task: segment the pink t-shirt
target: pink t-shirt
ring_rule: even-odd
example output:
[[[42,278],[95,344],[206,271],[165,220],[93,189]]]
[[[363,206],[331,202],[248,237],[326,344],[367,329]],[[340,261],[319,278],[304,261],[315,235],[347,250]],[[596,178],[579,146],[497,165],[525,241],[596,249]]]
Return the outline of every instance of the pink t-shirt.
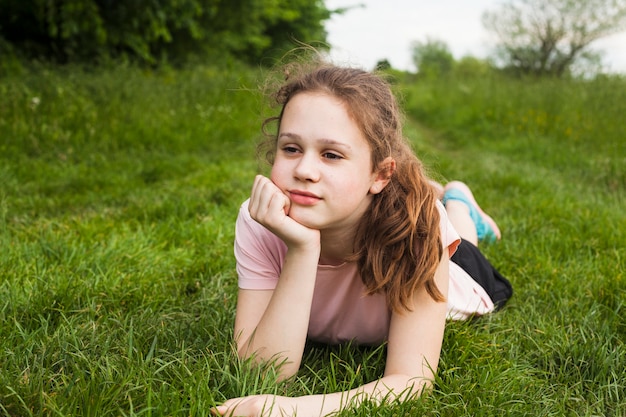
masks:
[[[340,265],[318,265],[315,287],[312,303],[308,334],[311,340],[332,344],[350,341],[354,341],[361,344],[375,344],[383,342],[388,336],[391,313],[383,294],[366,295],[366,290],[354,262],[347,262]],[[273,290],[277,284],[287,249],[285,244],[275,235],[251,218],[247,201],[242,204],[236,224],[234,251],[237,262],[238,283],[240,289],[261,290]],[[449,319],[464,319],[471,315],[488,313],[494,309],[493,302],[483,288],[456,264],[450,261],[450,282],[447,300]],[[449,221],[442,204],[437,202],[441,220],[441,231],[444,248],[448,248],[449,256],[453,255],[460,241],[460,237]]]

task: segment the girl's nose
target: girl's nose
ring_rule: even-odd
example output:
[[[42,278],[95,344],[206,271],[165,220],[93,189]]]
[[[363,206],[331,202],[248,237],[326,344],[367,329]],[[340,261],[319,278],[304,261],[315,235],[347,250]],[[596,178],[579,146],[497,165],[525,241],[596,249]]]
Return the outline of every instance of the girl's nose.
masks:
[[[320,173],[318,165],[318,160],[314,155],[305,153],[299,160],[295,168],[294,175],[299,179],[303,181],[308,181],[317,182],[319,179]]]

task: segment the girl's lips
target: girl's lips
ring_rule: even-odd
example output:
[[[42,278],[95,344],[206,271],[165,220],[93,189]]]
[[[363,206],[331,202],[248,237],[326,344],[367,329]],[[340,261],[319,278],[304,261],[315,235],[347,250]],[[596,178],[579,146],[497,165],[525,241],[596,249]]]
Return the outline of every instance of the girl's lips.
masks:
[[[295,204],[307,206],[311,206],[321,201],[321,198],[314,194],[309,192],[296,190],[289,191],[290,200]]]

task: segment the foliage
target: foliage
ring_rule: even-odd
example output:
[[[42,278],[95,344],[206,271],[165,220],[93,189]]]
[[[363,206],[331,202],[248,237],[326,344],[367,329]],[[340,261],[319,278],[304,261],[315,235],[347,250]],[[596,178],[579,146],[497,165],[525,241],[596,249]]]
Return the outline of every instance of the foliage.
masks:
[[[508,0],[497,9],[483,15],[484,26],[496,35],[499,41],[499,52],[505,66],[517,73],[539,75],[562,76],[568,73],[574,64],[582,65],[586,59],[593,64],[599,57],[590,53],[589,47],[595,40],[623,30],[626,25],[626,0]]]
[[[412,53],[413,61],[419,74],[427,78],[434,78],[448,74],[452,71],[454,64],[454,58],[448,46],[444,41],[428,38],[425,42],[417,41],[412,43]]]
[[[455,63],[454,74],[461,78],[474,78],[488,76],[494,71],[494,64],[488,60],[478,58],[471,56],[464,56]]]
[[[256,368],[238,360],[231,343],[237,287],[232,250],[235,217],[257,171],[254,148],[260,136],[258,73],[242,67],[150,71],[128,67],[84,71],[68,65],[59,70],[42,67],[0,79],[0,284],[0,414],[9,416],[208,415],[210,407],[230,397],[258,393],[299,395],[351,388],[378,377],[384,370],[385,348],[307,346],[302,368],[296,378],[278,384],[272,366]],[[626,235],[625,192],[624,78],[604,78],[583,82],[567,80],[513,80],[488,76],[395,82],[408,114],[407,135],[436,178],[463,179],[472,186],[479,201],[501,225],[504,240],[482,250],[513,283],[516,293],[501,313],[447,326],[435,390],[420,400],[397,404],[364,403],[340,416],[376,416],[416,415],[623,416],[626,412],[625,246]]]
[[[389,59],[381,59],[376,63],[375,68],[376,70],[383,71],[392,69],[391,63],[387,60]]]
[[[623,199],[626,189],[626,143],[622,139],[626,133],[624,126],[616,122],[626,110],[625,78],[617,76],[602,76],[592,80],[530,79],[512,79],[493,73],[487,76],[420,83],[405,94],[412,116],[454,138],[454,144],[462,146],[485,147],[513,152],[514,147],[519,158],[525,156],[543,166],[550,166],[576,184],[593,185],[597,191]]]
[[[147,63],[165,60],[176,62],[195,56],[217,60],[227,55],[256,64],[262,57],[280,54],[293,47],[294,41],[311,43],[324,42],[326,37],[324,23],[332,13],[326,9],[322,0],[234,0],[227,2],[219,0],[131,0],[123,1],[101,0],[0,0],[0,36],[30,57],[52,59],[61,62],[104,60],[121,56]]]
[[[23,67],[22,63],[12,45],[7,42],[0,36],[0,57],[3,57],[0,60],[0,77],[10,74],[18,74],[22,71]]]

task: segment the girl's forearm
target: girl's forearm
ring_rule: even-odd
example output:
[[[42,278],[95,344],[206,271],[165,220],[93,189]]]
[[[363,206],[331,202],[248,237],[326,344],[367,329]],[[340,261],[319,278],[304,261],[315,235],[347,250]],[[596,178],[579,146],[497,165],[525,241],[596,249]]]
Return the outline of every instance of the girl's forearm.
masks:
[[[425,388],[430,387],[430,381],[423,379],[416,378],[405,375],[390,375],[348,391],[334,393],[321,396],[313,401],[320,403],[320,413],[316,416],[324,416],[348,407],[357,406],[364,401],[372,401],[376,403],[389,402],[397,400],[403,401],[410,398],[415,398],[419,396]]]
[[[301,362],[307,334],[312,300],[319,256],[319,251],[308,249],[290,249],[286,254],[280,278],[267,307],[256,327],[247,340],[238,340],[239,355],[245,358],[254,356],[259,362],[273,360],[283,364],[280,369],[281,376],[285,378],[295,374],[299,368]]]
[[[285,407],[281,407],[284,411],[293,412],[293,414],[286,414],[301,417],[317,417],[326,416],[344,409],[357,406],[364,401],[372,401],[376,403],[391,402],[398,400],[402,401],[417,397],[432,384],[429,380],[410,377],[406,375],[390,375],[348,391],[326,394],[312,395],[287,399],[288,405]],[[280,406],[280,396],[275,405]]]

